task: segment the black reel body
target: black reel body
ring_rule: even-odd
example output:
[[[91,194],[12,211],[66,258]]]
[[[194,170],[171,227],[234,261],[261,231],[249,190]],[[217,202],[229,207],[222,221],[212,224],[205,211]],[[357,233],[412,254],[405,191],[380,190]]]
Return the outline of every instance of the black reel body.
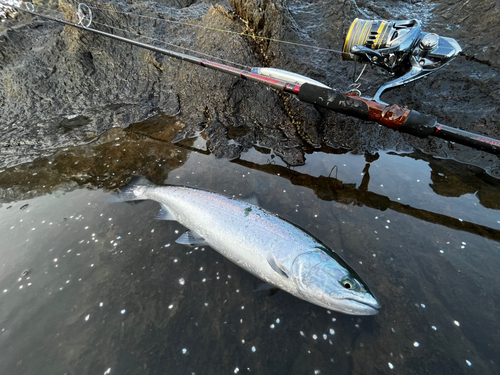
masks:
[[[434,33],[421,32],[421,23],[417,20],[388,21],[378,20],[367,20],[355,19],[352,24],[346,37],[343,52],[343,59],[369,63],[376,65],[394,74],[398,78],[381,86],[372,99],[381,103],[380,97],[385,90],[416,80],[425,76],[448,64],[462,51],[460,46],[454,39],[440,36]]]

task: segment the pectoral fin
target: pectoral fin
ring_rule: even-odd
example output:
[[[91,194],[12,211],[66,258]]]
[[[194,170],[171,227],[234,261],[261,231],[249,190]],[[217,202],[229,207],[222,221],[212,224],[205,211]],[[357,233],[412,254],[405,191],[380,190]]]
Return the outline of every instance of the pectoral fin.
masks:
[[[201,236],[189,230],[188,230],[179,237],[175,242],[184,245],[192,246],[197,246],[206,245],[207,243],[205,239]]]
[[[285,269],[274,257],[270,252],[267,257],[267,260],[270,266],[279,274],[287,278],[289,277],[285,271]]]

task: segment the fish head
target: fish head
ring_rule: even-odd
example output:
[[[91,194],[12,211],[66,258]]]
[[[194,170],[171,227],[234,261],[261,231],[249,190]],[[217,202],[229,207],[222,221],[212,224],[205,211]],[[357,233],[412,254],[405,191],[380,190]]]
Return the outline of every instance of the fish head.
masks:
[[[366,284],[349,265],[333,251],[321,246],[316,247],[297,256],[293,263],[292,271],[298,292],[303,299],[320,306],[333,310],[352,315],[376,315],[381,306]]]

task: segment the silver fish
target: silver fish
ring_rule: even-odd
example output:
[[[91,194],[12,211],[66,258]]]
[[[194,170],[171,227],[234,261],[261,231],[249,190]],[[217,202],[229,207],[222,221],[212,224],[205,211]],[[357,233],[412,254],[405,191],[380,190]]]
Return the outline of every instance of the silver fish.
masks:
[[[236,200],[218,194],[189,187],[155,185],[144,178],[138,178],[118,194],[121,200],[154,200],[161,204],[161,210],[156,219],[177,221],[189,229],[176,242],[192,246],[207,244],[238,265],[273,286],[286,291],[297,297],[328,309],[354,315],[375,315],[381,306],[369,288],[350,266],[335,253],[318,240],[299,228],[254,204]]]

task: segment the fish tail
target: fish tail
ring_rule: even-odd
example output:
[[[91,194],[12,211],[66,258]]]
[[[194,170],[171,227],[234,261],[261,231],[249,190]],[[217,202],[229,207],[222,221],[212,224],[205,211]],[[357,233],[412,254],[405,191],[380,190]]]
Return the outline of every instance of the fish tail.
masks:
[[[146,189],[146,188],[156,186],[146,178],[142,176],[136,176],[130,181],[128,185],[123,188],[117,190],[117,192],[112,199],[116,202],[140,200],[146,199],[143,195]]]

